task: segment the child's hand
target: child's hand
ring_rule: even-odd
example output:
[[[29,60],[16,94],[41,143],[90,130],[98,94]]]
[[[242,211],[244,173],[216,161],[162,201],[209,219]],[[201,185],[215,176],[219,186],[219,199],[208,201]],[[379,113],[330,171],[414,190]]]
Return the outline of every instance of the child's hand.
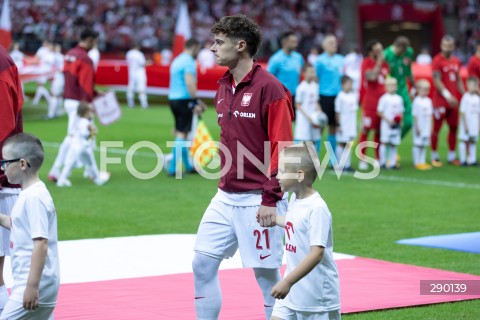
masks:
[[[23,301],[23,305],[24,309],[29,310],[34,310],[39,307],[38,306],[39,302],[38,303],[39,297],[39,292],[38,288],[34,288],[30,286],[27,285],[27,286],[24,293]]]
[[[271,296],[277,299],[283,299],[286,297],[290,290],[292,285],[286,281],[284,280],[282,280],[273,287],[271,292]]]

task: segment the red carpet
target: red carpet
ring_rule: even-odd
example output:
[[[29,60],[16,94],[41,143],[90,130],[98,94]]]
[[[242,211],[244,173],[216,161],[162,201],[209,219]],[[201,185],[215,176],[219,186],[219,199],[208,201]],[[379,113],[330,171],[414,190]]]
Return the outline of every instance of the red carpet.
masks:
[[[79,319],[83,320],[114,319],[118,320],[145,319],[195,319],[193,296],[193,274],[179,274],[174,275],[62,285],[55,314],[56,318],[64,320]],[[340,272],[342,313],[348,313],[391,308],[473,299],[480,299],[480,294],[475,296],[455,295],[444,296],[434,295],[420,295],[420,280],[480,280],[480,276],[471,275],[363,258],[356,258],[337,261]],[[240,319],[245,320],[264,319],[262,298],[251,269],[220,270],[220,275],[223,292],[223,306],[220,318],[231,320]]]

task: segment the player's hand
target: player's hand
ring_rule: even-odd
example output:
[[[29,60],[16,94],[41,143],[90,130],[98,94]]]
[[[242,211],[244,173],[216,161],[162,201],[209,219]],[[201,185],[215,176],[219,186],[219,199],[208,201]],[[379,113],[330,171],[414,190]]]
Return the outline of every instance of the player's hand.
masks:
[[[271,296],[277,299],[283,299],[286,297],[290,290],[292,285],[286,281],[284,280],[282,280],[273,287],[271,292]]]
[[[265,227],[272,227],[276,225],[276,207],[270,207],[261,205],[257,214],[260,226]]]
[[[458,99],[456,97],[452,96],[448,99],[448,101],[450,105],[455,107],[459,105]]]
[[[38,306],[39,302],[38,303],[39,297],[39,292],[38,288],[30,287],[32,286],[27,285],[27,286],[24,293],[23,301],[23,305],[24,309],[29,310],[34,310],[39,307]]]

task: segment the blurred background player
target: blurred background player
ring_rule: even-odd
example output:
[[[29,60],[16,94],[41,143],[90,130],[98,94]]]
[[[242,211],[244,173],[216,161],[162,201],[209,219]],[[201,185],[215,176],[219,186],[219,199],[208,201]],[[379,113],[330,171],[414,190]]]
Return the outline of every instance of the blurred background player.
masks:
[[[379,100],[377,110],[381,120],[380,139],[380,147],[379,154],[380,166],[389,169],[396,168],[397,160],[397,148],[400,144],[401,140],[401,131],[402,119],[404,112],[403,98],[396,93],[398,89],[397,80],[394,78],[387,78],[385,82],[386,92]],[[389,160],[387,165],[387,145],[388,147],[388,158]]]
[[[62,187],[69,187],[73,184],[68,179],[72,170],[78,161],[84,164],[89,171],[89,177],[93,180],[96,185],[103,185],[109,180],[110,176],[108,173],[100,173],[97,166],[93,151],[91,140],[95,137],[97,130],[93,123],[94,111],[90,104],[84,103],[80,103],[78,107],[78,120],[77,120],[73,131],[73,135],[68,152],[65,159],[65,163],[57,182],[57,186]]]
[[[346,171],[352,171],[351,164],[351,155],[353,143],[357,137],[357,121],[358,99],[358,93],[353,88],[353,79],[347,76],[343,76],[341,80],[342,90],[337,96],[335,100],[335,105],[336,121],[338,125],[337,130],[337,138],[336,155],[338,163],[340,163],[345,149],[348,144],[350,146],[348,156],[346,159],[345,165],[343,169]]]
[[[9,54],[12,59],[17,67],[18,71],[22,69],[24,65],[24,61],[25,55],[21,50],[20,52],[20,46],[18,42],[14,42],[12,45],[12,49]]]
[[[366,47],[366,55],[362,62],[362,86],[360,92],[360,102],[362,109],[362,131],[359,139],[359,143],[367,142],[370,131],[374,133],[373,142],[380,144],[380,119],[378,115],[377,108],[379,99],[385,92],[385,80],[389,72],[388,64],[384,61],[383,48],[382,44],[377,40],[371,40]],[[368,165],[364,160],[366,152],[365,148],[361,148],[362,157],[359,164],[359,170],[368,170]],[[377,160],[378,158],[378,148],[375,150]]]
[[[212,45],[209,41],[205,41],[204,45],[203,43],[203,47],[199,52],[197,58],[197,59],[200,69],[201,72],[204,73],[209,69],[214,67],[215,65],[215,57],[213,53],[210,49]]]
[[[344,57],[337,53],[338,45],[336,37],[333,35],[327,35],[322,42],[324,52],[318,57],[316,67],[316,73],[318,78],[319,84],[320,105],[328,118],[328,141],[332,148],[336,148],[336,127],[337,125],[335,115],[335,98],[341,90],[341,80],[344,70]],[[332,161],[329,162],[333,165]]]
[[[319,104],[318,89],[318,83],[315,81],[316,77],[314,67],[310,64],[306,64],[304,67],[304,74],[303,72],[304,80],[299,85],[296,90],[295,98],[296,114],[296,121],[294,135],[294,140],[299,142],[302,141],[312,141],[316,147],[317,153],[320,149],[321,128],[314,124],[314,120],[312,118],[316,112],[321,112],[321,108]]]
[[[477,148],[476,144],[478,140],[480,127],[480,96],[478,95],[479,85],[479,79],[475,77],[469,77],[467,80],[467,87],[468,91],[463,96],[460,103],[460,116],[459,133],[458,137],[460,141],[459,144],[459,153],[460,161],[462,166],[476,166],[478,165],[476,157],[477,155]]]
[[[333,257],[332,216],[325,202],[313,188],[313,184],[317,177],[316,166],[320,165],[318,158],[311,158],[317,154],[303,143],[288,147],[281,152],[279,162],[279,171],[277,177],[283,192],[292,192],[286,216],[277,215],[276,222],[278,226],[286,229],[285,243],[287,266],[283,280],[274,286],[271,293],[276,299],[271,320],[307,319],[330,320],[340,320],[340,287],[338,269]],[[300,163],[294,163],[293,159],[298,159]]]
[[[290,92],[292,96],[292,101],[295,101],[295,97],[296,89],[300,81],[301,71],[304,64],[304,60],[301,54],[296,51],[298,46],[298,36],[292,31],[287,31],[282,34],[280,39],[281,45],[281,49],[271,56],[267,65],[267,70],[275,76]]]
[[[420,53],[417,57],[416,59],[416,63],[422,65],[430,65],[432,61],[432,59],[429,53],[428,49],[424,48],[422,49],[421,49]]]
[[[65,56],[64,67],[65,86],[64,89],[64,107],[68,116],[68,121],[67,134],[60,146],[57,156],[51,169],[48,176],[49,180],[56,182],[58,178],[73,137],[73,132],[77,119],[77,109],[80,102],[92,102],[95,93],[94,86],[95,73],[93,63],[88,55],[88,51],[95,46],[98,38],[98,33],[90,29],[86,29],[80,33],[80,41],[77,46],[67,52]]]
[[[480,39],[476,44],[476,50],[475,52],[470,59],[468,63],[467,69],[468,71],[468,77],[475,77],[479,79],[480,81]]]
[[[171,110],[174,118],[175,128],[175,141],[172,150],[173,157],[168,167],[167,172],[167,176],[175,176],[177,169],[178,155],[181,155],[183,165],[188,173],[195,173],[196,171],[190,162],[188,149],[184,144],[192,127],[193,112],[201,113],[206,106],[202,101],[197,99],[197,85],[196,58],[200,49],[200,43],[195,39],[191,38],[185,44],[185,48],[182,54],[176,57],[170,66],[170,79],[168,99]]]
[[[428,170],[432,168],[426,161],[426,155],[427,149],[430,145],[432,127],[433,109],[432,101],[429,96],[430,90],[430,83],[424,79],[416,81],[416,90],[417,94],[412,103],[413,129],[413,162],[415,167],[419,170]]]
[[[314,47],[311,48],[309,53],[307,57],[307,62],[311,64],[313,66],[315,66],[318,58],[319,54],[318,48],[314,46]]]
[[[361,81],[361,67],[363,59],[363,56],[358,48],[358,46],[354,45],[344,59],[344,74],[352,79],[353,83],[353,91],[358,95],[360,89]]]
[[[57,71],[55,72],[53,80],[52,80],[50,92],[51,92],[51,98],[49,102],[47,118],[50,119],[56,117],[59,111],[62,110],[63,102],[63,94],[65,82],[63,71],[64,61],[64,56],[62,53],[62,49],[60,44],[54,44],[54,56],[55,58],[54,67]]]
[[[23,96],[18,73],[18,69],[6,50],[0,44],[0,137],[0,159],[5,160],[4,156],[2,153],[2,147],[6,139],[14,135],[23,131],[22,112],[23,100]],[[9,183],[4,171],[2,167],[0,170],[0,212],[10,215],[13,207],[21,190],[20,185]],[[5,285],[3,275],[5,256],[10,254],[10,231],[0,227],[0,314],[9,297],[7,289]]]
[[[37,51],[35,56],[39,63],[39,67],[44,73],[48,73],[54,68],[55,58],[52,44],[49,40],[44,40],[41,47]],[[46,97],[45,98],[49,104],[51,96],[49,92],[45,87],[48,80],[48,76],[40,76],[37,81],[37,88],[32,103],[34,105],[38,105],[42,97]]]
[[[461,63],[459,59],[453,55],[455,48],[455,39],[449,35],[444,35],[441,41],[441,52],[435,56],[432,63],[432,67],[434,86],[433,98],[434,116],[434,121],[431,139],[431,157],[432,165],[436,167],[443,166],[439,159],[438,150],[438,138],[444,119],[449,126],[448,141],[448,146],[449,150],[447,159],[450,164],[460,166],[460,162],[456,157],[456,144],[459,115],[459,101],[464,91],[464,86],[459,73],[461,67]]]
[[[407,37],[403,36],[397,37],[392,45],[385,49],[384,53],[386,62],[388,63],[390,71],[390,75],[396,79],[398,84],[397,94],[403,98],[404,110],[402,128],[402,138],[409,132],[412,126],[412,121],[411,100],[408,87],[408,81],[414,89],[415,85],[411,65],[414,59],[414,52]]]
[[[142,108],[148,108],[148,103],[146,91],[147,87],[147,83],[146,66],[147,62],[144,54],[140,49],[140,45],[136,44],[126,53],[126,59],[128,67],[128,77],[127,100],[128,105],[131,109],[135,106],[134,97],[136,91],[138,94],[139,100]]]

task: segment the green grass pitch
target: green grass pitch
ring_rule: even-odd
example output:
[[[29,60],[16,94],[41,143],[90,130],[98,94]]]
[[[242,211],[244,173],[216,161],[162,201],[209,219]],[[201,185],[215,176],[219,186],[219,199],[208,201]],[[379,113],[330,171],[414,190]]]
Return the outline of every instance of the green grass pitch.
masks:
[[[398,239],[431,235],[479,231],[480,211],[479,200],[480,190],[480,169],[445,166],[428,172],[416,171],[411,164],[411,136],[407,136],[400,148],[402,168],[397,171],[382,172],[378,178],[367,181],[355,179],[351,176],[343,176],[338,180],[335,175],[327,172],[315,186],[329,206],[334,218],[334,231],[335,251],[364,257],[480,275],[480,256],[475,254],[394,244]],[[104,187],[98,187],[82,177],[82,170],[76,170],[72,175],[73,188],[57,188],[52,182],[46,182],[55,202],[58,214],[58,230],[60,240],[174,233],[195,233],[203,213],[217,188],[217,181],[205,179],[197,175],[190,175],[181,180],[166,177],[164,171],[151,180],[139,180],[129,173],[125,165],[125,154],[108,154],[121,157],[122,164],[107,166],[112,175],[111,180]],[[107,140],[124,141],[124,151],[138,141],[146,140],[154,142],[165,152],[169,151],[165,141],[171,140],[173,120],[164,99],[150,96],[151,107],[147,110],[126,108],[122,103],[123,118],[109,127],[99,126],[98,142]],[[470,301],[365,313],[343,316],[348,320],[373,319],[478,319],[480,300]],[[66,132],[66,116],[51,120],[42,120],[47,111],[45,102],[36,108],[27,101],[24,107],[24,130],[40,137],[45,144],[46,158],[40,175],[44,182],[58,150],[55,145],[61,142]],[[136,170],[150,172],[157,164],[153,151],[145,148],[139,150],[132,160]],[[214,138],[218,140],[219,133],[214,110],[210,109],[204,114],[204,119]],[[440,144],[442,157],[446,155],[446,129],[443,129]],[[27,84],[27,93],[32,94],[35,87]],[[125,94],[119,94],[121,100]]]

